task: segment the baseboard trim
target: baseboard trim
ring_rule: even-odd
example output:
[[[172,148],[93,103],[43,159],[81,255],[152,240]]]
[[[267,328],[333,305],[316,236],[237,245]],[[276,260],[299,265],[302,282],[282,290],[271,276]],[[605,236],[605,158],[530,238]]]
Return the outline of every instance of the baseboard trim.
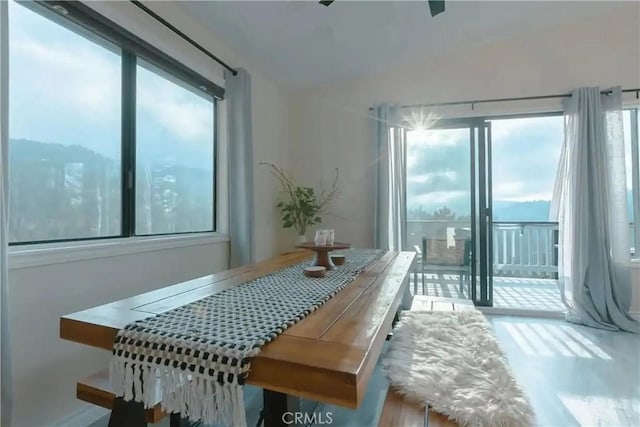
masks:
[[[103,408],[91,405],[87,405],[67,417],[58,421],[54,426],[59,427],[86,427],[108,415],[110,411]]]

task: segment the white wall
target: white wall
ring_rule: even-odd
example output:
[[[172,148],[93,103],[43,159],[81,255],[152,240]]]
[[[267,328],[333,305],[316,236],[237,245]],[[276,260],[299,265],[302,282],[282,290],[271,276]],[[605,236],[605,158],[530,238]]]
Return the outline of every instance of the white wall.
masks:
[[[618,13],[598,19],[525,35],[466,51],[460,51],[437,57],[417,59],[415,64],[399,66],[385,73],[310,89],[297,90],[291,97],[291,138],[294,158],[294,176],[312,183],[329,178],[334,167],[340,167],[344,189],[343,198],[334,205],[335,217],[327,218],[325,225],[335,227],[338,238],[362,246],[373,245],[373,166],[370,128],[367,118],[368,108],[379,103],[408,104],[566,93],[577,87],[589,85],[609,86],[620,85],[626,88],[640,87],[640,12],[638,3],[630,3]],[[519,112],[535,110],[559,110],[559,100],[542,103],[485,104],[476,106],[474,114]],[[464,107],[456,111],[436,111],[450,115],[468,115],[471,109]]]
[[[259,166],[259,162],[268,162],[279,165],[287,171],[291,169],[290,164],[288,99],[286,93],[272,84],[263,84],[253,75],[253,108],[254,174],[256,246],[256,260],[262,260],[291,249],[295,233],[283,230],[276,207],[276,201],[280,196],[280,188],[275,179],[265,166]]]
[[[10,262],[10,291],[9,306],[13,384],[13,427],[35,427],[55,425],[88,407],[75,399],[75,381],[105,367],[110,355],[106,352],[63,341],[59,337],[59,316],[228,268],[228,242],[200,243],[196,245],[101,257],[92,259],[35,266],[19,266]],[[153,2],[148,5],[165,18],[232,65],[245,68],[252,74],[255,162],[270,161],[289,169],[287,106],[286,92],[260,73],[254,71],[252,64],[234,53],[171,2]],[[128,2],[90,2],[90,6],[118,22],[218,83],[223,84],[221,69],[182,41],[178,41]],[[277,188],[265,169],[256,168],[255,180],[256,230],[256,252],[258,259],[268,258],[287,248],[289,236],[282,233],[274,204]]]

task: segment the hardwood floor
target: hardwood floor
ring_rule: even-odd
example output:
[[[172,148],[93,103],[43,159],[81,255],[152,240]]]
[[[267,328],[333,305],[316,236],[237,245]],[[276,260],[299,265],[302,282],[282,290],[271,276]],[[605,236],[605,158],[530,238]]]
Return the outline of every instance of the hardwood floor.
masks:
[[[630,427],[640,426],[640,337],[632,334],[610,332],[571,324],[558,320],[495,316],[490,319],[502,348],[507,355],[511,367],[517,379],[529,396],[536,413],[538,425],[565,427],[575,426]]]
[[[614,333],[570,324],[561,320],[502,316],[488,316],[511,367],[518,381],[528,395],[536,413],[538,426],[553,427],[590,426],[607,427],[640,427],[640,336],[624,333]],[[378,366],[373,376],[362,405],[357,411],[331,405],[322,405],[315,409],[311,401],[302,405],[311,411],[332,412],[333,425],[340,427],[376,427],[388,383]],[[254,387],[246,386],[245,401],[248,409],[248,426],[252,427],[256,425],[261,403],[261,391]],[[106,420],[101,420],[89,427],[106,427]],[[168,426],[168,422],[156,425],[162,427]]]

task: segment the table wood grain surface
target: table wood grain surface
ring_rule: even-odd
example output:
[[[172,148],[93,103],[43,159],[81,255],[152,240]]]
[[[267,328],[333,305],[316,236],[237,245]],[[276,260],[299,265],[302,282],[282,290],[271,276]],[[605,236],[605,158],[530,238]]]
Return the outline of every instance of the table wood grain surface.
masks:
[[[339,293],[313,313],[287,330],[272,342],[263,347],[261,353],[253,358],[247,383],[274,391],[356,409],[361,402],[384,343],[405,292],[415,260],[415,252],[388,252],[359,275]],[[241,267],[181,283],[64,316],[60,320],[60,338],[111,351],[116,333],[129,323],[146,318],[195,301],[226,289],[231,288],[279,269],[308,259],[312,254],[308,251],[298,251],[279,256],[270,260]]]

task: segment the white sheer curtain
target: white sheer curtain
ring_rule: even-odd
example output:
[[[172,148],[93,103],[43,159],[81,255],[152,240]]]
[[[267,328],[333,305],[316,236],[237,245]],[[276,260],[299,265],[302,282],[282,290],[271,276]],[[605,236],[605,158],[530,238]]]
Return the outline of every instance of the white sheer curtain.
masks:
[[[375,244],[377,248],[392,250],[402,250],[406,240],[406,134],[405,129],[399,126],[398,113],[397,108],[382,104],[374,109],[373,123],[375,151],[377,168],[376,181],[376,194],[374,230]]]
[[[10,423],[11,402],[10,397],[10,366],[8,340],[9,336],[7,304],[8,292],[8,268],[7,264],[8,240],[7,227],[8,219],[8,104],[8,4],[3,0],[0,4],[0,385],[1,408],[0,413],[0,425],[7,427]]]
[[[567,307],[567,320],[605,329],[640,332],[640,325],[628,315],[631,287],[631,280],[625,172],[621,92],[619,87],[601,94],[600,88],[579,88],[564,102],[565,126],[565,138],[555,184],[552,208],[552,219],[558,219],[560,232],[559,251],[559,282],[564,303]]]

